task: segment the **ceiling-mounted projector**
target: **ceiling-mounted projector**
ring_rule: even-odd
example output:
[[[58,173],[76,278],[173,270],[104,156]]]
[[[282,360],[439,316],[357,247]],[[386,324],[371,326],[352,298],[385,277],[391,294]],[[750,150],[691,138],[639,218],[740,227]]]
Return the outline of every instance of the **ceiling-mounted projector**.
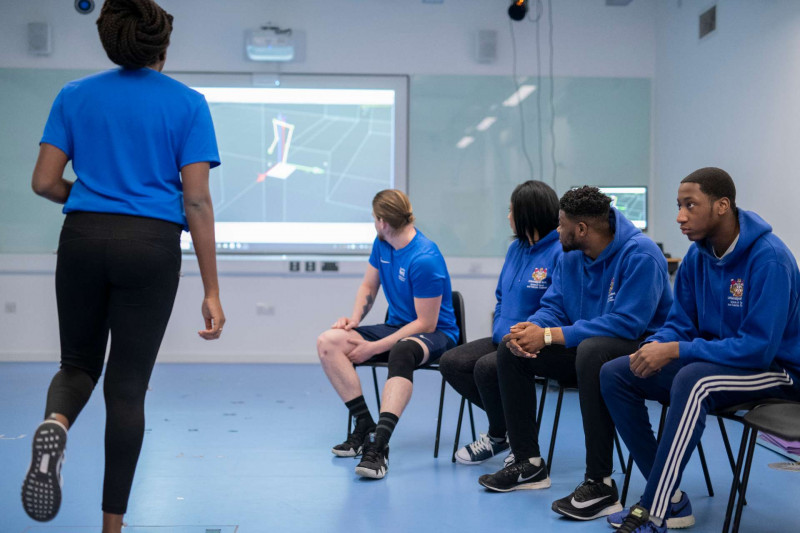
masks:
[[[266,25],[257,30],[251,30],[246,33],[246,44],[245,48],[247,57],[251,60],[256,61],[293,61],[295,54],[295,48],[292,36],[292,29],[282,29],[276,26],[272,26]]]

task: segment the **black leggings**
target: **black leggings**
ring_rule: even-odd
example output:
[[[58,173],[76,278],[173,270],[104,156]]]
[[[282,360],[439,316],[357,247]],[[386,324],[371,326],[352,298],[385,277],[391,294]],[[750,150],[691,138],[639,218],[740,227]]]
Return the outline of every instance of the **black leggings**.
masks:
[[[636,352],[640,341],[605,337],[595,337],[584,340],[575,348],[553,345],[543,348],[535,359],[514,356],[506,346],[501,343],[497,352],[497,367],[502,400],[511,447],[517,460],[540,456],[536,418],[536,402],[535,377],[539,376],[554,379],[565,385],[578,385],[586,449],[586,476],[595,481],[611,475],[613,468],[613,449],[614,425],[601,395],[599,375],[601,366],[610,360]]]
[[[64,415],[72,425],[89,398],[102,372],[110,332],[111,342],[104,384],[104,394],[106,406],[105,473],[102,510],[106,513],[125,514],[144,433],[144,398],[153,367],[171,312],[179,280],[181,260],[179,241],[181,228],[177,224],[149,218],[95,213],[70,213],[66,217],[60,238],[56,272],[56,289],[61,347],[61,369],[52,380],[48,393],[45,417],[58,413]]]
[[[439,361],[441,373],[447,382],[458,392],[472,403],[485,411],[489,421],[488,435],[497,438],[505,437],[506,431],[506,426],[497,374],[497,345],[493,343],[491,336],[466,343],[445,352]]]

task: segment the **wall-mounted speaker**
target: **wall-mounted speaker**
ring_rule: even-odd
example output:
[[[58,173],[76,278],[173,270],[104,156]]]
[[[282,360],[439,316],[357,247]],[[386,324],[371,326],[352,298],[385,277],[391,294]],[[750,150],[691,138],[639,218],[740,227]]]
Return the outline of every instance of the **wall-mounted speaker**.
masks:
[[[33,55],[38,55],[45,56],[52,54],[52,34],[50,24],[41,22],[28,23],[28,52]]]
[[[475,54],[477,62],[483,64],[494,63],[497,58],[497,31],[493,30],[479,30],[477,34]]]

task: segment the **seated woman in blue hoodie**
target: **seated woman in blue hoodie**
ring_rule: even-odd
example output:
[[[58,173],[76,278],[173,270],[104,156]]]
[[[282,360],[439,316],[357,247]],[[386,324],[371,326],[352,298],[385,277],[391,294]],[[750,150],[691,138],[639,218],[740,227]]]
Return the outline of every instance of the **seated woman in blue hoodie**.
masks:
[[[553,511],[584,521],[622,510],[612,478],[614,425],[601,397],[599,380],[600,368],[605,362],[634,352],[641,341],[664,323],[672,301],[665,257],[658,247],[616,209],[610,206],[611,199],[594,187],[585,186],[566,192],[561,199],[558,231],[564,253],[554,273],[552,284],[541,300],[541,307],[526,322],[513,326],[497,351],[498,375],[506,423],[515,462],[495,473],[481,476],[479,483],[488,489],[502,492],[521,489],[543,489],[551,486],[547,468],[540,455],[536,417],[535,377],[542,376],[578,386],[586,449],[585,479],[571,494],[553,503]]]
[[[469,342],[446,352],[440,360],[440,371],[449,384],[463,396],[486,412],[489,422],[488,434],[482,434],[478,440],[458,450],[455,456],[458,463],[472,465],[479,464],[509,448],[504,413],[497,376],[497,346],[512,326],[525,320],[539,308],[541,298],[550,285],[553,271],[562,253],[557,231],[559,203],[555,191],[544,182],[529,180],[517,186],[511,195],[508,218],[515,240],[510,244],[497,284],[492,336]]]
[[[612,361],[601,370],[602,393],[618,429],[648,483],[638,504],[628,510],[609,516],[607,520],[621,531],[642,533],[663,532],[669,527],[687,527],[695,523],[687,496],[678,489],[683,471],[703,433],[707,412],[768,397],[800,401],[800,270],[789,248],[772,233],[772,227],[755,213],[736,208],[734,183],[726,171],[711,167],[697,170],[682,180],[678,193],[678,224],[692,244],[677,274],[674,302],[665,324],[629,357]],[[656,400],[670,405],[660,442],[656,442],[649,421],[644,399]]]

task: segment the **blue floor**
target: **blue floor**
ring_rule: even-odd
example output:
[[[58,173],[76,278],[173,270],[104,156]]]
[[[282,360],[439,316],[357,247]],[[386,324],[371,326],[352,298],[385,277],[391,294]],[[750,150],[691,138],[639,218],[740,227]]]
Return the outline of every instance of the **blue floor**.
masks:
[[[345,438],[346,412],[317,365],[192,365],[162,364],[155,368],[147,401],[147,431],[126,519],[128,533],[250,533],[310,531],[318,532],[491,531],[610,531],[603,520],[580,524],[560,518],[550,510],[551,501],[569,493],[582,478],[584,449],[576,393],[566,393],[550,490],[490,494],[476,483],[479,475],[500,469],[502,457],[471,468],[450,462],[458,405],[457,395],[448,388],[443,420],[442,447],[438,460],[432,457],[440,380],[435,372],[417,372],[414,397],[392,437],[389,475],[381,481],[359,479],[353,472],[356,460],[335,458],[328,449]],[[64,469],[64,501],[57,519],[41,525],[27,518],[19,502],[19,488],[29,460],[30,434],[41,418],[47,386],[57,367],[53,364],[0,364],[0,532],[100,532],[104,410],[99,387],[71,432]],[[800,474],[768,469],[767,463],[786,460],[760,446],[756,453],[741,531],[800,532]],[[698,462],[692,458],[681,486],[692,499],[697,522],[694,532],[720,532],[731,476],[716,423],[712,419],[703,440],[717,496],[709,498]],[[547,448],[556,395],[553,390],[546,405],[542,445]],[[368,404],[375,410],[369,369],[360,369]],[[637,471],[632,482],[632,499],[639,495],[644,483]],[[485,431],[485,415],[476,409],[477,429]],[[738,446],[739,427],[729,423],[729,434]],[[468,440],[467,431],[462,431],[462,444]],[[621,486],[622,474],[614,474]]]

